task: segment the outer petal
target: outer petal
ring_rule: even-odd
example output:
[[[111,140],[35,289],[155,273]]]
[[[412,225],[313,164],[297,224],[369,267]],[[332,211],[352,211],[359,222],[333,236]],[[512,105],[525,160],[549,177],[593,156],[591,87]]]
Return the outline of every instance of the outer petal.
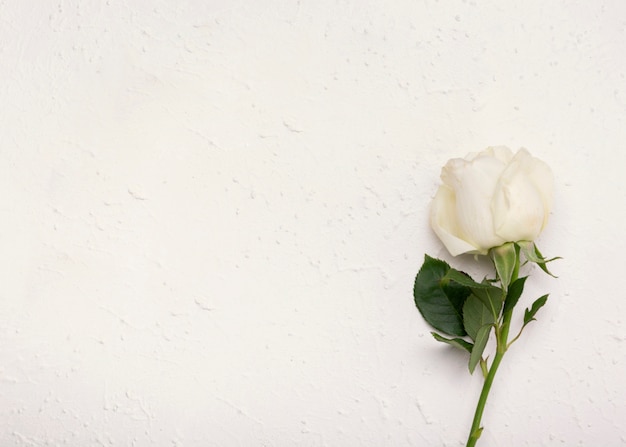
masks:
[[[505,167],[505,163],[493,155],[493,151],[488,150],[479,154],[470,162],[463,160],[452,160],[444,168],[445,176],[441,175],[444,182],[449,181],[456,198],[456,216],[461,237],[476,248],[478,252],[483,254],[487,252],[489,248],[500,245],[506,241],[496,234],[490,205],[498,179]]]
[[[506,164],[507,164],[513,159],[514,155],[512,151],[508,147],[504,146],[491,146],[484,151],[480,154],[486,154],[490,155]]]
[[[541,196],[544,208],[544,219],[542,224],[541,231],[545,228],[551,211],[553,206],[554,194],[554,179],[552,171],[547,164],[540,160],[533,157],[531,166],[528,174],[530,179]]]
[[[431,226],[439,238],[453,257],[465,253],[473,253],[478,252],[476,247],[473,246],[459,237],[459,230],[456,219],[456,199],[453,190],[445,185],[441,185],[438,190],[431,204]]]
[[[547,218],[547,210],[548,202],[551,203],[552,187],[548,188],[546,199],[541,189],[552,183],[552,177],[550,171],[544,163],[532,157],[525,149],[521,149],[509,164],[502,174],[497,184],[491,207],[494,218],[495,230],[498,235],[506,241],[534,240],[539,234],[543,228]]]

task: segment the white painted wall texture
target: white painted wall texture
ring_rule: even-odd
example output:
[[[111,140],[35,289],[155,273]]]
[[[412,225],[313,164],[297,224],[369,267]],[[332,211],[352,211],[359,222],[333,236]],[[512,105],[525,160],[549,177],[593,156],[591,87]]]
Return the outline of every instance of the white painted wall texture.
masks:
[[[555,280],[534,269],[522,305],[549,291],[552,298],[522,339],[510,351],[496,379],[484,421],[483,446],[626,446],[626,293],[623,287],[626,205],[626,3],[619,1],[305,1],[7,1],[0,2],[0,377],[0,446],[461,446],[465,440],[482,380],[467,373],[465,356],[433,341],[412,300],[412,283],[425,253],[446,259],[473,273],[486,273],[486,266],[470,257],[452,260],[427,225],[427,210],[445,160],[495,144],[524,147],[553,166],[558,194],[550,225],[538,241],[545,254],[565,257],[553,265]]]

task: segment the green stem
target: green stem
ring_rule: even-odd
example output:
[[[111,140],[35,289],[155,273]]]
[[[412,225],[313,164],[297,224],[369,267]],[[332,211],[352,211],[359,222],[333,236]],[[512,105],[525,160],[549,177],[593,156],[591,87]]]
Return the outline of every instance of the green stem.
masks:
[[[481,392],[474,416],[467,444],[467,447],[474,447],[476,444],[482,432],[480,425],[487,399],[493,383],[496,373],[505,353],[507,349],[507,341],[512,314],[512,310],[503,315],[503,323],[501,327],[496,327],[497,348],[495,357],[490,367]]]
[[[500,332],[499,337],[496,331],[497,343],[497,347],[498,351],[502,351],[502,355],[506,352],[507,348],[508,338],[512,316],[513,309],[511,309],[503,315],[503,321],[501,333]]]
[[[475,413],[471,429],[469,438],[467,443],[467,447],[473,447],[475,446],[482,431],[480,424],[484,410],[485,405],[496,373],[504,354],[498,351],[495,356],[484,383]]]

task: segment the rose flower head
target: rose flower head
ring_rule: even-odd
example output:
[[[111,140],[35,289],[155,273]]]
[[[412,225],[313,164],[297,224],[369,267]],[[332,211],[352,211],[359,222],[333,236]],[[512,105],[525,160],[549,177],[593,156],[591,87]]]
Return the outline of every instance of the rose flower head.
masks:
[[[463,158],[450,159],[442,169],[441,178],[442,182],[431,204],[431,226],[451,254],[455,256],[465,253],[487,254],[490,249],[508,242],[533,241],[545,227],[552,207],[554,191],[552,171],[544,162],[532,156],[527,150],[522,148],[515,155],[507,146],[488,147],[480,153],[472,153]]]

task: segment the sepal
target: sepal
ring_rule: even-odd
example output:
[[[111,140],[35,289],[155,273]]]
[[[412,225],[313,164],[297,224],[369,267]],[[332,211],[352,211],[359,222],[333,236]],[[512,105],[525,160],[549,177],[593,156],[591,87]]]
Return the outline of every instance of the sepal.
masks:
[[[519,241],[516,243],[520,248],[525,257],[528,261],[536,263],[544,272],[556,278],[547,268],[546,263],[559,259],[563,259],[560,257],[555,257],[547,259],[543,256],[536,245],[533,241]]]
[[[519,249],[514,242],[509,242],[500,246],[492,248],[489,253],[491,258],[494,263],[502,288],[506,292],[511,282],[515,280],[519,269]]]

